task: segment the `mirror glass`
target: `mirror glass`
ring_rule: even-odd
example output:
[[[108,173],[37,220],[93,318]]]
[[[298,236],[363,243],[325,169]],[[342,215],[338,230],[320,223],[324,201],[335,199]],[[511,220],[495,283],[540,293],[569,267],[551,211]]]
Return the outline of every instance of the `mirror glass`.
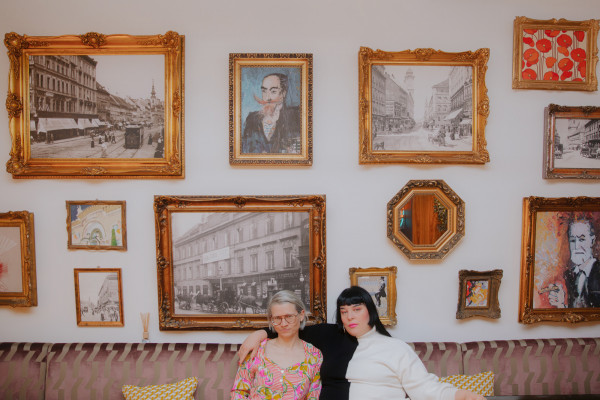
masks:
[[[398,230],[411,242],[415,245],[434,245],[448,230],[448,209],[435,194],[429,193],[414,193],[399,211],[397,218],[398,224]]]

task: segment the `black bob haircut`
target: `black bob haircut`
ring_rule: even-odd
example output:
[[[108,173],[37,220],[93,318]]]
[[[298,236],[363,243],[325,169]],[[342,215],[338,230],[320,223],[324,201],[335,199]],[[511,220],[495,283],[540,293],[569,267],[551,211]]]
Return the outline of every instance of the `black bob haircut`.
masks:
[[[351,286],[341,292],[337,299],[336,318],[336,323],[339,329],[343,331],[343,325],[341,317],[340,308],[342,306],[361,304],[365,305],[369,314],[369,327],[375,327],[380,334],[391,337],[391,336],[380,320],[378,314],[375,304],[371,296],[364,288],[357,286]]]

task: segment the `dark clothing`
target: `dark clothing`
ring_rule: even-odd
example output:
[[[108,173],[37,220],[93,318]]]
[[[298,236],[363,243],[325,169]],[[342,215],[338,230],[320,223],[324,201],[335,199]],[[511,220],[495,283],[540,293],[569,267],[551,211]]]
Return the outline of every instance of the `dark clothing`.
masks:
[[[345,377],[348,365],[359,343],[356,338],[342,331],[334,324],[318,324],[316,325],[307,326],[299,333],[300,339],[312,344],[322,352],[323,356],[323,362],[320,370],[322,385],[320,399],[325,400],[348,400],[350,384]],[[277,337],[272,331],[267,331],[270,338]]]
[[[279,113],[279,117],[275,125],[274,131],[270,139],[267,138],[264,132],[262,121],[262,113],[257,111],[249,113],[244,124],[242,136],[242,153],[276,153],[299,154],[299,150],[295,147],[300,145],[301,133],[301,117],[299,107],[282,107]]]
[[[580,296],[578,296],[578,275],[574,273],[573,267],[566,270],[564,275],[567,288],[567,303],[569,308],[593,307],[592,308],[600,307],[600,261],[596,260],[592,266],[586,283]]]

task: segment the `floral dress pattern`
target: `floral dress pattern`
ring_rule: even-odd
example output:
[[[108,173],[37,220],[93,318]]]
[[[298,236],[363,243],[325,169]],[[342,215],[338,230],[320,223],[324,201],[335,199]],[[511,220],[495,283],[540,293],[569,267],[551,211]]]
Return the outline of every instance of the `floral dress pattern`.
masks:
[[[320,369],[323,359],[321,352],[315,346],[303,341],[305,360],[286,368],[282,368],[265,356],[265,348],[269,338],[261,343],[255,358],[247,358],[238,369],[231,392],[231,400],[240,400],[244,399],[257,400],[318,400],[321,390]]]

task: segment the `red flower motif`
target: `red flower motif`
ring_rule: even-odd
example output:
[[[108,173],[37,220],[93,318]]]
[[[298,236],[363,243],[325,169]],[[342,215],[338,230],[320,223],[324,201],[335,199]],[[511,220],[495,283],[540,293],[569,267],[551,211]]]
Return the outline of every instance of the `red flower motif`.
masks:
[[[586,65],[587,65],[585,60],[582,61],[578,63],[577,70],[578,70],[580,75],[585,78],[586,76]]]
[[[539,60],[539,52],[532,48],[529,49],[527,49],[524,53],[524,58],[527,62],[526,64],[528,68],[532,65],[536,64]]]
[[[565,34],[562,34],[557,38],[557,42],[560,46],[567,47],[571,46],[572,42],[572,38]]]
[[[527,44],[532,47],[534,46],[534,42],[532,38],[530,37],[524,37],[523,40],[524,43]]]
[[[545,59],[546,66],[549,68],[553,68],[552,67],[556,62],[557,61],[556,58],[552,57],[549,57]]]
[[[571,57],[574,58],[572,59],[578,62],[582,61],[586,59],[586,52],[585,50],[581,48],[576,48],[578,49],[574,49],[571,53]]]
[[[558,62],[558,67],[563,71],[569,71],[574,66],[573,61],[570,60],[572,59],[564,58]]]
[[[582,82],[584,81],[580,78],[576,78],[571,81],[575,82]]]
[[[549,71],[545,73],[543,79],[546,80],[552,80],[557,81],[559,80],[559,76],[556,72],[550,71]]]
[[[571,71],[566,71],[565,73],[564,71],[560,78],[563,81],[569,78],[573,75]]]
[[[546,36],[551,37],[555,37],[559,35],[560,31],[558,30],[545,30],[545,32]]]
[[[583,31],[575,31],[574,34],[575,38],[580,42],[582,42],[584,40],[585,36],[585,32]]]
[[[557,51],[567,57],[569,56],[569,50],[565,47],[559,46],[557,49]]]
[[[538,32],[537,31],[536,29],[524,29],[524,33],[525,32],[532,35]]]
[[[537,75],[535,71],[531,69],[527,69],[522,72],[522,78],[525,80],[535,80],[537,77]]]
[[[551,43],[548,39],[541,39],[537,41],[536,45],[537,49],[544,53],[549,52],[552,46]]]

